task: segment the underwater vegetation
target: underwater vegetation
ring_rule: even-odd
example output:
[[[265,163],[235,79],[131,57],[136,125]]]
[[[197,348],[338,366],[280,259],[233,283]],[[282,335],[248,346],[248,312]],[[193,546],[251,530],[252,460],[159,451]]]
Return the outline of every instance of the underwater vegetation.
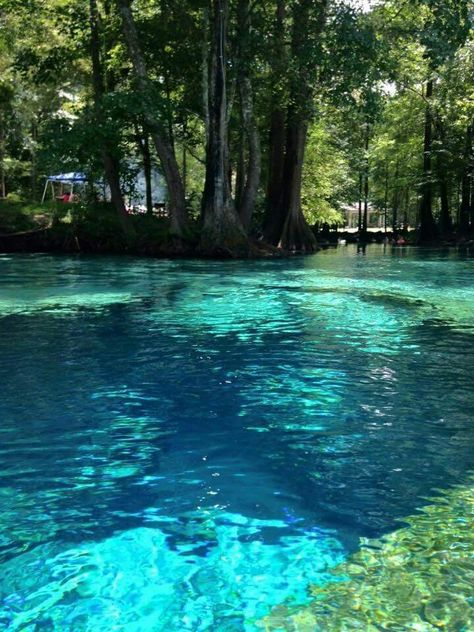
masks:
[[[377,540],[363,540],[360,549],[332,571],[333,581],[324,585],[309,587],[312,600],[309,606],[291,608],[283,605],[276,608],[258,624],[267,631],[316,632],[352,632],[359,630],[374,632],[385,630],[392,632],[433,632],[439,630],[447,632],[469,632],[474,630],[474,477],[470,477],[469,485],[456,487],[434,499],[417,514],[405,520],[409,525]]]

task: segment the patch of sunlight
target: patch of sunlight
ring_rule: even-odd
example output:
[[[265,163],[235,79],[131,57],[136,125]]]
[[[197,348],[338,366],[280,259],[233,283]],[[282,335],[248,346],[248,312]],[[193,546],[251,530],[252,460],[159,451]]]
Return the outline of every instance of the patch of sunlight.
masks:
[[[258,624],[261,629],[294,632],[352,632],[358,630],[377,632],[381,630],[431,632],[442,630],[446,632],[468,632],[474,629],[474,476],[469,485],[455,487],[432,501],[417,514],[405,520],[409,526],[400,529],[378,540],[364,540],[360,549],[332,572],[332,581],[325,585],[313,586],[310,590],[312,602],[303,608],[282,604]]]
[[[330,532],[315,530],[275,538],[275,544],[265,543],[259,535],[262,530],[274,529],[276,534],[288,525],[278,520],[255,520],[239,514],[222,513],[215,517],[197,511],[195,516],[182,517],[180,521],[166,525],[168,534],[158,528],[139,528],[114,535],[100,542],[87,542],[69,547],[65,544],[44,544],[0,565],[0,623],[12,632],[40,626],[54,631],[77,630],[84,632],[109,632],[119,629],[123,632],[170,630],[182,631],[219,630],[256,630],[254,621],[265,615],[278,603],[292,596],[294,603],[307,604],[306,585],[328,581],[328,570],[343,560],[343,548]]]
[[[112,305],[123,304],[128,303],[134,300],[132,294],[128,293],[112,292],[102,292],[86,293],[70,295],[53,295],[42,298],[28,298],[19,299],[13,296],[11,300],[6,299],[0,300],[0,315],[3,316],[15,314],[20,314],[24,315],[31,314],[38,312],[48,313],[60,316],[75,313],[78,309],[101,310]]]

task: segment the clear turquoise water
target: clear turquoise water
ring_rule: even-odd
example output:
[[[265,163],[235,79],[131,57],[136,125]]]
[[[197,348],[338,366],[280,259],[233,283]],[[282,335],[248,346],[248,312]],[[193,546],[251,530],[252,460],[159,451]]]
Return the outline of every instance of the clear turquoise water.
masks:
[[[257,630],[257,620],[285,600],[305,604],[308,584],[325,582],[329,570],[357,548],[360,537],[375,537],[400,527],[400,520],[421,505],[433,489],[461,482],[474,463],[474,259],[466,253],[370,247],[364,255],[349,247],[285,261],[217,262],[0,255],[0,630],[81,632],[218,631]]]

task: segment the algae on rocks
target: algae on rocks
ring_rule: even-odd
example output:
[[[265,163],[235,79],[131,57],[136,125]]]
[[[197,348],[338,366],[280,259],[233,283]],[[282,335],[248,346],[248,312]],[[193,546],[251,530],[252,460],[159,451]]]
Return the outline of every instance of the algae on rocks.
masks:
[[[415,515],[403,521],[409,525],[377,540],[363,540],[360,550],[333,571],[333,581],[322,586],[310,586],[310,594],[314,598],[308,606],[296,607],[281,605],[259,623],[260,629],[297,632],[352,632],[356,630],[375,632],[386,630],[393,632],[434,632],[439,629],[448,632],[467,632],[474,629],[474,601],[473,597],[474,575],[474,475],[467,486],[459,486],[449,490]]]

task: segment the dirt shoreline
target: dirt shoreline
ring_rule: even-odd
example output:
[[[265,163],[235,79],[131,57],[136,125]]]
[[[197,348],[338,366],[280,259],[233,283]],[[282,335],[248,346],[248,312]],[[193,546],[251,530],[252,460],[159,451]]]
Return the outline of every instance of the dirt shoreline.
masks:
[[[108,255],[124,255],[147,256],[155,258],[200,258],[227,259],[238,258],[229,253],[209,257],[199,251],[197,242],[156,242],[145,238],[134,244],[128,244],[118,241],[105,243],[99,239],[94,240],[87,236],[70,232],[57,231],[53,225],[38,229],[8,234],[0,234],[0,253],[10,254],[15,253],[87,254]],[[363,247],[376,243],[390,245],[396,247],[414,246],[431,247],[474,247],[474,238],[470,235],[461,237],[455,236],[422,244],[416,242],[415,235],[411,235],[405,244],[395,244],[389,236],[376,234],[366,241],[358,240],[353,233],[338,232],[326,237],[319,236],[317,251],[338,245],[355,244]],[[249,258],[282,258],[294,255],[313,254],[313,252],[288,252],[257,239],[251,239],[251,246]]]

